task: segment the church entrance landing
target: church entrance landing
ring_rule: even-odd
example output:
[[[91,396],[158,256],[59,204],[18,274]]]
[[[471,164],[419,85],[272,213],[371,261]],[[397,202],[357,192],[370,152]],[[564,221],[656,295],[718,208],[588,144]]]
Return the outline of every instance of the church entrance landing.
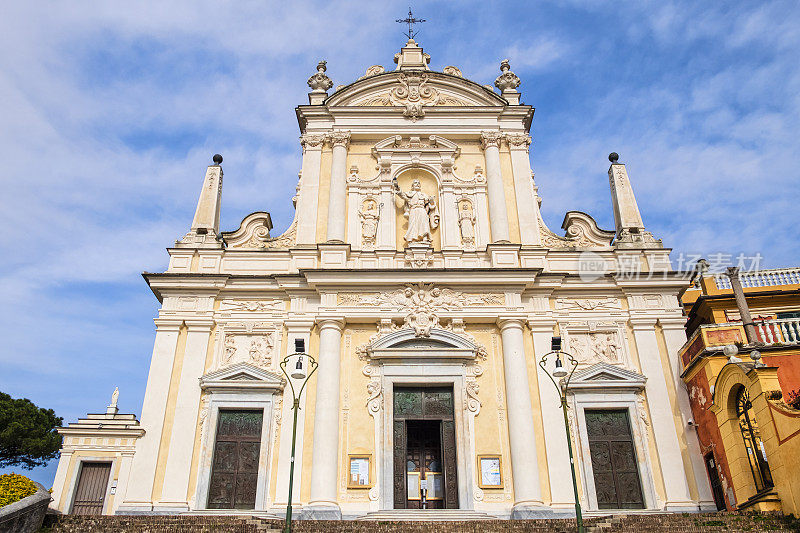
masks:
[[[458,493],[453,392],[452,387],[398,387],[394,389],[393,454],[393,469],[394,509],[458,509]]]

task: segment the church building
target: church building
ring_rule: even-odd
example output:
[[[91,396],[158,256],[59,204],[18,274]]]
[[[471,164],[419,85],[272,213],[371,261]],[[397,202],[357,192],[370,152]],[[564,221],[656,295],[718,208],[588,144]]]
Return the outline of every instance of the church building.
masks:
[[[453,65],[434,72],[423,48],[411,38],[394,57],[394,67],[372,66],[358,79],[335,89],[322,61],[309,79],[308,103],[296,107],[302,156],[294,219],[283,234],[273,236],[270,213],[256,210],[231,231],[221,230],[222,157],[215,155],[202,180],[196,213],[187,234],[170,246],[167,272],[143,274],[161,304],[140,421],[110,406],[62,429],[63,447],[53,490],[53,507],[64,513],[237,513],[280,516],[287,507],[292,446],[296,447],[292,501],[295,517],[329,519],[400,516],[425,510],[437,516],[521,518],[574,516],[573,482],[559,392],[550,379],[554,358],[539,366],[555,336],[578,363],[566,391],[580,502],[586,515],[613,512],[693,512],[716,509],[689,408],[678,352],[686,340],[679,294],[687,279],[671,269],[668,249],[645,228],[625,166],[613,152],[608,173],[615,229],[602,230],[588,213],[568,211],[558,232],[544,225],[529,155],[534,108],[521,102],[520,79],[503,60],[494,87],[470,81]],[[300,396],[295,439],[292,386],[300,388],[279,366],[287,356],[289,372],[313,357],[318,365]]]

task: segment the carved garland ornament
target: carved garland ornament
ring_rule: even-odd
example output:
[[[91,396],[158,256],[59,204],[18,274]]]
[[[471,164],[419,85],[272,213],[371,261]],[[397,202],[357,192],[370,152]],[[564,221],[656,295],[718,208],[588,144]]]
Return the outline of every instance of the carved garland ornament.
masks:
[[[383,293],[349,294],[338,294],[337,303],[342,306],[367,307],[389,307],[399,310],[404,313],[404,326],[413,329],[417,337],[429,337],[432,327],[439,327],[440,318],[438,314],[442,311],[458,310],[472,306],[500,306],[505,305],[505,299],[503,295],[497,294],[468,294],[445,288],[439,288],[429,284],[420,283],[416,285],[408,284],[405,288]]]
[[[401,73],[398,79],[399,85],[387,92],[367,100],[361,105],[368,106],[383,105],[405,107],[403,115],[413,121],[417,121],[425,115],[424,107],[433,106],[461,106],[466,105],[461,100],[441,94],[438,90],[428,85],[429,73],[421,72]]]

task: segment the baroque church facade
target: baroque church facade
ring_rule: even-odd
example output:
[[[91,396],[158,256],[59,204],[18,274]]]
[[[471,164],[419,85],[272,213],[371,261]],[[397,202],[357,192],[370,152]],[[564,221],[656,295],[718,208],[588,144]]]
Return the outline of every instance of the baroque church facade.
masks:
[[[574,501],[565,428],[558,392],[538,363],[557,335],[579,363],[568,388],[569,417],[581,503],[586,513],[612,509],[687,512],[715,509],[680,375],[678,351],[686,340],[678,293],[687,282],[670,269],[669,251],[645,229],[625,167],[613,154],[608,172],[616,229],[603,231],[585,212],[567,212],[559,235],[544,225],[528,152],[533,108],[520,102],[519,79],[504,60],[494,88],[470,81],[454,66],[430,71],[428,55],[411,39],[395,57],[396,69],[371,66],[361,78],[332,92],[324,61],[310,80],[309,104],[297,106],[303,157],[293,222],[283,234],[274,236],[269,212],[253,212],[233,231],[220,231],[221,156],[207,169],[191,230],[170,249],[168,271],[144,276],[161,305],[141,417],[117,413],[116,395],[108,409],[62,428],[64,439],[51,505],[62,512],[129,513],[231,512],[282,514],[287,504],[292,439],[292,393],[278,363],[300,348],[320,363],[299,400],[293,494],[294,516],[338,519],[406,509],[458,509],[468,514],[518,518],[573,515]]]

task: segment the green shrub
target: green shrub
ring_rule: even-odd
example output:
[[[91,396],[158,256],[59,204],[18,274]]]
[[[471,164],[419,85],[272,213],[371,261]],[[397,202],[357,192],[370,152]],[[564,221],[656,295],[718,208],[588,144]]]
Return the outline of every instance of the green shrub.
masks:
[[[37,492],[37,487],[31,480],[24,476],[11,473],[0,475],[0,507],[16,502]]]

